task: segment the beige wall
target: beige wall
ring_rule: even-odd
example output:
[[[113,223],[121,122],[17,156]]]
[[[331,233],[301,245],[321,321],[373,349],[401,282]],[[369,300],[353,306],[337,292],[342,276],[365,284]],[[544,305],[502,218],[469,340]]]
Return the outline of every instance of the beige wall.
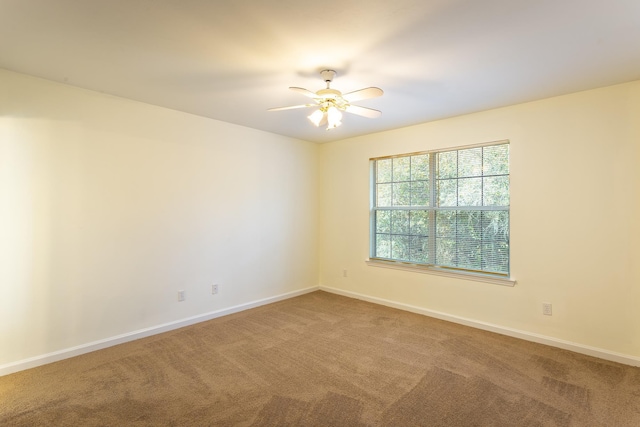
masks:
[[[640,192],[640,81],[579,93],[321,145],[320,285],[359,295],[417,307],[510,330],[545,336],[636,358],[640,356],[640,236],[638,224]],[[373,157],[494,141],[511,140],[511,273],[518,283],[512,287],[367,266],[369,239],[369,158]],[[551,317],[542,315],[542,302],[552,302],[554,311]],[[343,268],[348,270],[348,277],[342,277]]]
[[[0,366],[252,301],[317,286],[317,225],[318,145],[41,80],[0,70]],[[177,290],[185,289],[187,301],[177,302]],[[219,295],[211,296],[210,285],[220,283]]]

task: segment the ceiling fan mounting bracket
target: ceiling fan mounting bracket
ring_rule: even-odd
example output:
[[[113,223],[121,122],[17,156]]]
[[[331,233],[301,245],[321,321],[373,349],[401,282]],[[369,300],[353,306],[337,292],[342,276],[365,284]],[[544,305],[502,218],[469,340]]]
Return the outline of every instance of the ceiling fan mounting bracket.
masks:
[[[333,70],[326,69],[328,70],[323,70],[320,72],[321,76],[323,79],[327,84],[332,82],[336,75],[336,72]]]

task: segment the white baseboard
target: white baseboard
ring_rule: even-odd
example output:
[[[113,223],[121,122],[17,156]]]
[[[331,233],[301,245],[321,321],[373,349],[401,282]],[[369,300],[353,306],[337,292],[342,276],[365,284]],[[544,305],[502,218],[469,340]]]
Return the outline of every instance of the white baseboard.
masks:
[[[328,292],[390,307],[436,318],[500,334],[555,347],[615,362],[633,366],[640,366],[640,358],[568,341],[530,332],[515,329],[479,321],[427,309],[393,301],[344,290],[323,286],[318,289]]]
[[[180,328],[242,311],[309,293],[318,290],[318,286],[311,287],[278,295],[199,315],[135,331],[57,351],[6,364],[0,366],[0,376],[2,376],[65,359],[124,343]]]

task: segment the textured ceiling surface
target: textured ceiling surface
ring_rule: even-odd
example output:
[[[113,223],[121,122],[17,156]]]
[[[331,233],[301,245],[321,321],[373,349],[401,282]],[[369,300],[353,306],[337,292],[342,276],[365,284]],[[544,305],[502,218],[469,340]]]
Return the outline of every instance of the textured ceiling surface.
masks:
[[[289,0],[0,0],[0,68],[300,139],[317,142],[325,142],[568,93],[640,79],[640,0],[396,0],[392,1],[326,0],[316,2]],[[370,86],[383,88],[384,96],[355,103],[382,111],[381,118],[371,119],[345,114],[342,127],[329,131],[315,127],[306,119],[309,109],[268,112],[267,108],[306,103],[308,98],[287,89],[294,85],[315,91],[325,86],[318,73],[327,67],[338,71],[332,87],[347,92]]]

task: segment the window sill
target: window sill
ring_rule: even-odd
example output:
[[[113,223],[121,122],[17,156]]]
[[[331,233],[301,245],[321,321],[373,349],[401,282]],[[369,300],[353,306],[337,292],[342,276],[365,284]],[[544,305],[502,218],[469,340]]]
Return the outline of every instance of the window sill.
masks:
[[[364,261],[368,266],[393,269],[413,272],[427,274],[431,274],[441,276],[454,278],[488,283],[505,286],[513,287],[516,283],[515,279],[499,277],[489,275],[470,273],[456,272],[436,267],[424,266],[415,264],[381,260],[377,259],[368,259]]]

